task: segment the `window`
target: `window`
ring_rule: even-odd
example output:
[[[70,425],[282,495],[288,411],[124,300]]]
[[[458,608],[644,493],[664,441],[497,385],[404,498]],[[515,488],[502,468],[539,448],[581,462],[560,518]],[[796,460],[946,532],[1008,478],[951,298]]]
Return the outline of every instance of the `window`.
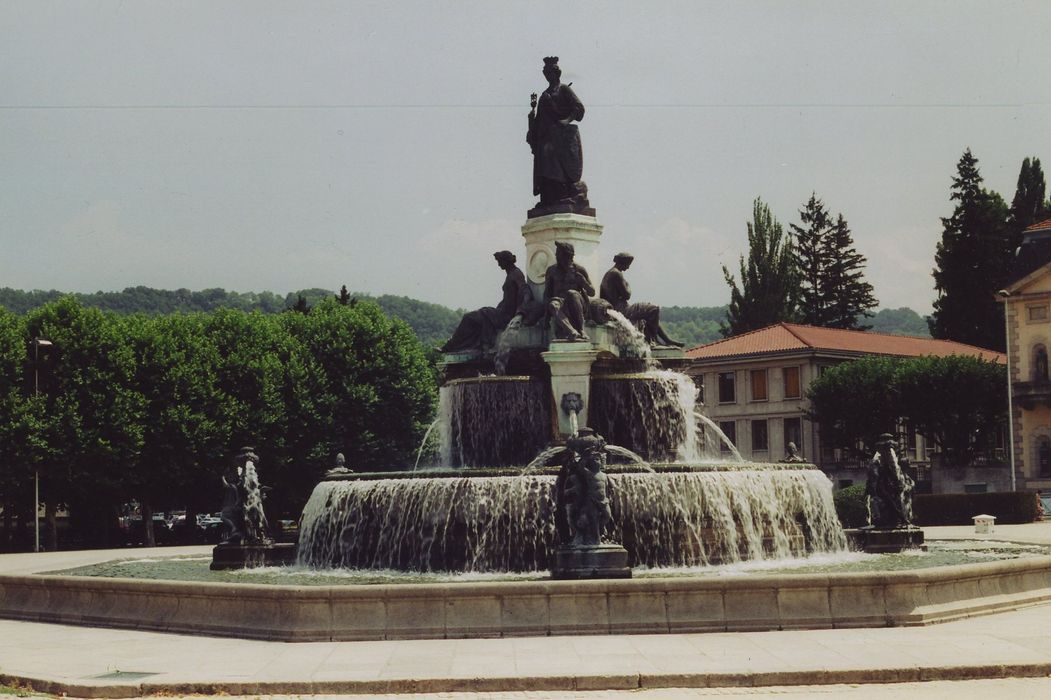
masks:
[[[735,372],[724,372],[718,374],[718,383],[719,403],[736,403],[735,388]]]
[[[801,418],[795,416],[794,418],[784,418],[784,444],[785,454],[788,455],[788,444],[791,442],[796,446],[798,454],[802,452],[802,441]]]
[[[730,442],[736,445],[737,438],[736,433],[736,421],[720,421],[718,424],[719,428]],[[731,451],[729,446],[725,442],[721,442],[720,447],[720,453],[730,453]]]
[[[764,369],[760,370],[753,370],[750,372],[751,384],[751,397],[752,401],[765,401],[768,399],[767,384],[767,370]]]
[[[752,420],[751,425],[752,429],[751,444],[753,452],[768,450],[768,438],[767,421],[765,420]]]
[[[784,398],[801,398],[800,372],[799,367],[785,367],[783,371]]]
[[[1039,473],[1041,477],[1051,476],[1051,441],[1044,437],[1039,444],[1038,455]]]
[[[1034,348],[1033,359],[1033,381],[1048,381],[1048,356],[1046,348],[1042,345],[1038,345]]]
[[[1035,323],[1047,322],[1049,319],[1049,310],[1048,305],[1036,305],[1034,306],[1027,306],[1027,310],[1028,322]]]

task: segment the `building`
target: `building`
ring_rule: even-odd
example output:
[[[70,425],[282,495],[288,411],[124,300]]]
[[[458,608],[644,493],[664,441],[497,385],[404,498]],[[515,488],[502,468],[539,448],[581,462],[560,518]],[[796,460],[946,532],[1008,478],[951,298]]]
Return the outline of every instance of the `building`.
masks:
[[[686,370],[701,389],[707,414],[737,446],[744,458],[775,462],[786,458],[788,442],[793,442],[804,459],[815,463],[830,475],[839,487],[865,481],[865,464],[821,443],[819,426],[807,419],[806,389],[825,367],[871,354],[902,357],[968,355],[1005,363],[1005,356],[997,352],[950,341],[781,323],[688,350],[689,365]],[[937,475],[930,470],[932,454],[922,436],[912,433],[908,435],[907,456],[920,473],[920,491],[1009,490],[1010,476],[1005,459],[997,465]]]
[[[1025,230],[1008,286],[1000,292],[1001,301],[1005,304],[1007,341],[1012,409],[1011,427],[1014,457],[1020,488],[1051,489],[1051,384],[1048,373],[1048,349],[1051,345],[1051,218],[1031,226]]]

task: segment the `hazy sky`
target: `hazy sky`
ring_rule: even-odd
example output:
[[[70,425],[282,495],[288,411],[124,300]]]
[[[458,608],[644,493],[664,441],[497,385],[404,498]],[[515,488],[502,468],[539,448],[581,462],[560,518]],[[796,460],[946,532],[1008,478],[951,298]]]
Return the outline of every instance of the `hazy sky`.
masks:
[[[590,198],[606,228],[601,248],[611,256],[623,248],[637,255],[629,277],[637,298],[665,304],[716,306],[729,299],[720,269],[743,253],[753,198],[760,195],[787,227],[813,191],[849,221],[881,307],[908,306],[927,314],[935,294],[930,273],[957,159],[968,145],[978,157],[987,186],[1011,199],[1022,158],[1037,155],[1051,168],[1051,3],[1041,0],[1014,2],[637,2],[264,2],[28,1],[0,0],[0,286],[78,291],[114,290],[134,285],[285,291],[314,286],[406,295],[454,306],[496,304],[502,277],[490,254],[506,247],[524,256],[520,227],[531,204],[531,154],[524,139],[530,92],[543,90],[542,56],[555,55],[587,110],[581,128]]]

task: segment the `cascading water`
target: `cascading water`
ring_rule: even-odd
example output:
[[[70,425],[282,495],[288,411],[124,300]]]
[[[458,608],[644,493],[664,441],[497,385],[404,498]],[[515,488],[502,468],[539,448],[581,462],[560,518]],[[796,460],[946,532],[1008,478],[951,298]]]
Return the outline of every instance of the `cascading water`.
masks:
[[[300,533],[299,564],[317,567],[343,567],[424,571],[529,571],[546,569],[555,538],[553,489],[555,478],[549,474],[518,477],[482,477],[323,482],[315,490],[304,511]],[[826,477],[816,470],[785,468],[756,469],[694,471],[682,473],[611,473],[615,528],[611,538],[624,544],[632,565],[685,566],[843,550],[847,545],[834,511]]]
[[[442,465],[452,467],[478,467],[519,465],[528,463],[537,452],[548,444],[551,429],[550,390],[545,381],[528,377],[494,377],[454,381],[441,388],[439,396],[440,453]]]
[[[698,390],[690,378],[683,374],[666,370],[651,370],[635,374],[596,376],[592,378],[589,414],[589,425],[609,442],[632,450],[651,462],[696,462],[700,460],[702,446],[694,415]]]

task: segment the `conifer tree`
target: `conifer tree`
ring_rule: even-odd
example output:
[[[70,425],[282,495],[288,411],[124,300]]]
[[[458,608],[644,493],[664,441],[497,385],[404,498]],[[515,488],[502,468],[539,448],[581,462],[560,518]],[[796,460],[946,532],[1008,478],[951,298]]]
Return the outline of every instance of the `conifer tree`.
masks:
[[[873,286],[864,279],[865,257],[856,251],[849,227],[843,216],[839,214],[836,221],[830,228],[826,237],[825,248],[827,259],[825,270],[823,290],[826,296],[827,307],[825,327],[866,330],[872,327],[859,325],[859,318],[872,316],[872,310],[878,303],[873,294]]]
[[[774,217],[766,204],[758,197],[753,204],[753,221],[747,224],[749,249],[747,261],[741,256],[739,262],[740,286],[727,268],[723,266],[724,277],[731,290],[731,296],[726,323],[721,325],[720,332],[726,337],[757,329],[780,322],[794,320],[797,299],[798,277],[793,260],[791,236],[784,233],[782,226]]]
[[[794,224],[790,226],[794,239],[793,257],[799,276],[799,320],[807,325],[824,326],[827,319],[825,277],[827,263],[824,242],[832,220],[822,203],[813,192],[811,198],[800,212],[800,217],[805,228]]]
[[[1023,161],[1018,177],[1016,191],[1010,208],[1010,220],[1013,228],[1019,233],[1029,226],[1040,221],[1049,216],[1048,205],[1045,201],[1046,183],[1039,158],[1031,159],[1027,157]]]
[[[873,286],[864,280],[865,257],[855,250],[849,226],[841,214],[834,220],[822,201],[813,194],[799,215],[804,226],[790,225],[794,236],[794,261],[799,273],[799,318],[802,323],[819,326],[854,329],[868,329],[858,325],[858,317],[870,317],[877,302],[873,295]]]
[[[983,189],[977,160],[968,148],[959,160],[950,198],[957,203],[952,216],[942,219],[943,229],[942,238],[937,247],[933,274],[938,297],[934,303],[934,312],[930,322],[931,336],[1002,351],[1005,346],[1002,309],[994,295],[1005,283],[1010,260],[1011,230],[1008,223],[1008,208],[1000,195]]]

